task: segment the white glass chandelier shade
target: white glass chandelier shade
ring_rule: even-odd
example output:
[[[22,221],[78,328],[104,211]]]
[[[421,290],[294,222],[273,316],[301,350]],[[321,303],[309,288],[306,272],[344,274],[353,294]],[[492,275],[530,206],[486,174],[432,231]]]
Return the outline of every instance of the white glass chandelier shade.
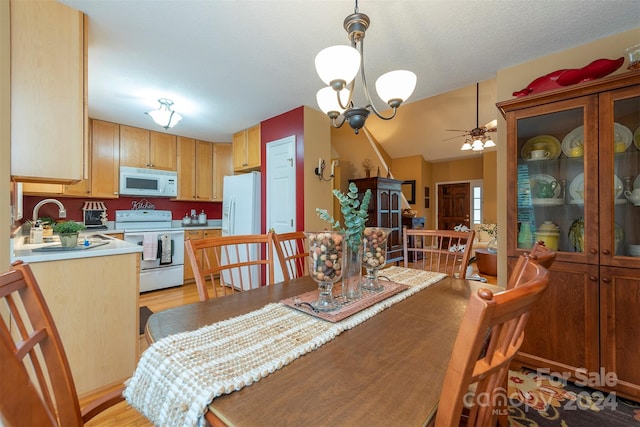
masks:
[[[176,124],[182,120],[182,116],[176,112],[170,109],[172,104],[173,106],[173,101],[165,98],[157,99],[160,104],[160,108],[157,110],[153,110],[145,113],[153,119],[155,123],[164,128],[167,129],[174,127]]]
[[[466,140],[461,148],[462,151],[465,151],[472,150],[473,147],[469,141],[470,140]]]
[[[482,141],[480,139],[476,139],[473,143],[472,146],[472,150],[475,151],[482,151],[484,148]]]
[[[318,53],[315,59],[316,70],[321,79],[328,85],[332,85],[336,82],[342,82],[343,85],[347,85],[352,82],[358,72],[360,67],[361,57],[357,49],[346,45],[336,45],[324,49]],[[336,90],[343,89],[339,86]]]
[[[334,118],[343,113],[346,108],[343,108],[338,101],[338,97],[336,92],[331,86],[327,86],[317,92],[316,97],[318,105],[322,111],[330,117]],[[348,103],[350,91],[345,88],[339,92],[342,105],[346,107],[347,103]]]
[[[378,96],[385,102],[390,104],[397,100],[403,102],[410,97],[416,87],[417,79],[416,73],[406,70],[395,70],[384,74],[378,78],[375,85]]]
[[[484,144],[484,148],[488,148],[495,147],[496,145],[493,140],[489,137],[488,138]]]

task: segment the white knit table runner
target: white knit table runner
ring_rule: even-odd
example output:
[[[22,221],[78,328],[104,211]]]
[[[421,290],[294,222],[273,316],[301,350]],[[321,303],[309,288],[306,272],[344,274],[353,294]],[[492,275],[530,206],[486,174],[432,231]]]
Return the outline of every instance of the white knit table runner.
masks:
[[[279,303],[270,303],[261,309],[203,327],[197,330],[169,336],[153,344],[143,353],[133,376],[128,380],[124,395],[129,404],[158,426],[189,426],[204,425],[204,412],[215,397],[233,392],[258,381],[303,355],[321,346],[341,333],[363,322],[381,311],[444,278],[445,274],[395,267],[384,269],[383,275],[393,281],[409,285],[409,289],[392,296],[339,322],[333,323],[319,319]]]

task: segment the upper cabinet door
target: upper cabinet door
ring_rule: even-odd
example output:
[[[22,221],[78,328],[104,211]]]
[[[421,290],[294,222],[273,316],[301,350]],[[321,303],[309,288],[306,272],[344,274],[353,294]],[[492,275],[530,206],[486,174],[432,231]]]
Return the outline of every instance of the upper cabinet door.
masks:
[[[150,132],[149,147],[149,167],[157,169],[176,171],[177,169],[177,159],[176,136],[164,133],[152,131]]]
[[[599,137],[600,186],[600,228],[601,232],[600,255],[602,264],[623,267],[634,267],[639,263],[640,251],[640,85],[600,94]]]
[[[557,250],[559,260],[578,262],[598,262],[598,235],[597,231],[598,199],[598,149],[597,114],[597,96],[591,95],[519,110],[509,115],[508,156],[510,160],[509,194],[513,194],[509,205],[508,244],[510,257],[528,251],[536,240],[544,240],[547,245]]]
[[[19,180],[68,183],[76,182],[85,178],[85,163],[88,159],[88,150],[85,126],[85,72],[84,17],[82,13],[55,1],[32,0],[28,1],[10,1],[11,37],[11,174]]]
[[[133,167],[144,168],[150,167],[149,156],[149,130],[129,126],[121,125],[120,128],[120,165]]]

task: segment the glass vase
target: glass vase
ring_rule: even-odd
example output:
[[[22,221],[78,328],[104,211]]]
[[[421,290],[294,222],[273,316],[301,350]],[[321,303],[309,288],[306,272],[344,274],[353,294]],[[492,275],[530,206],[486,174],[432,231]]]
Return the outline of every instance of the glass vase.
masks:
[[[348,244],[345,245],[344,266],[344,272],[342,282],[342,290],[341,295],[344,301],[348,301],[355,300],[361,297],[362,252],[362,245],[358,245],[358,248],[353,248]]]
[[[386,262],[387,246],[387,240],[391,230],[390,228],[368,227],[364,229],[363,246],[363,250],[362,265],[366,272],[362,285],[362,289],[373,291],[380,291],[385,288],[379,283],[378,276],[378,270],[384,266]]]
[[[342,233],[332,231],[311,233],[306,232],[309,248],[310,275],[318,284],[319,294],[317,300],[311,304],[316,311],[332,311],[341,307],[340,303],[336,301],[333,296],[333,287],[336,282],[342,279],[343,273],[343,267],[344,237]]]

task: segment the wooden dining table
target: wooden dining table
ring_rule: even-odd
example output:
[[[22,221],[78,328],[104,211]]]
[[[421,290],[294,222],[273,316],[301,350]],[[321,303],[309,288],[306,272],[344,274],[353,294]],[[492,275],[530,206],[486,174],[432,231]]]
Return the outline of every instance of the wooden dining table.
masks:
[[[447,277],[425,289],[393,305],[313,351],[309,352],[257,382],[232,393],[216,397],[209,406],[205,417],[213,425],[258,426],[420,426],[429,422],[436,410],[443,381],[455,339],[471,293],[483,287],[495,292],[498,288],[484,283]],[[267,303],[276,302],[317,288],[317,283],[306,276],[273,285],[178,307],[155,313],[149,319],[144,333],[151,343],[176,333],[188,331],[261,308]]]

